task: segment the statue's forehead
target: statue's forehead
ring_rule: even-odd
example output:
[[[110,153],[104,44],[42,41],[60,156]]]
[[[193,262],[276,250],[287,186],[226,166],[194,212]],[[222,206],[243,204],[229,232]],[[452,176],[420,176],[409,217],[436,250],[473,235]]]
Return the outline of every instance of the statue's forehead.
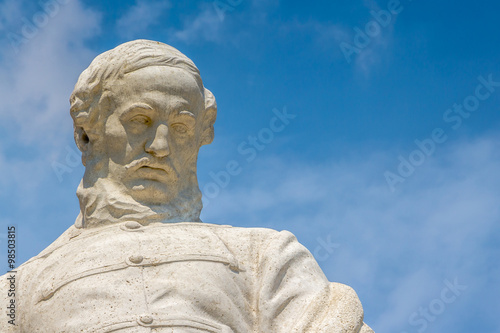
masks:
[[[187,102],[191,104],[198,104],[203,102],[204,96],[202,88],[192,74],[182,69],[178,68],[163,66],[155,66],[140,69],[126,74],[119,78],[105,82],[104,91],[106,96],[116,101],[125,102],[139,97],[153,101],[168,100],[172,100],[172,103]]]
[[[119,78],[118,78],[117,82],[125,85],[137,85],[141,86],[146,85],[149,87],[157,87],[181,88],[185,90],[195,89],[196,90],[201,90],[195,77],[185,69],[171,66],[149,66],[126,73]]]

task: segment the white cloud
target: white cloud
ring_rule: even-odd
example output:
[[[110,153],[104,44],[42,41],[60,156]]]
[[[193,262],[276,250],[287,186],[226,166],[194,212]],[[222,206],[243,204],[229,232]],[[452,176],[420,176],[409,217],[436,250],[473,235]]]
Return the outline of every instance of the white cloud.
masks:
[[[56,14],[52,17],[48,16],[47,22],[42,26],[37,26],[32,35],[23,34],[22,29],[14,32],[23,39],[23,43],[16,45],[3,45],[2,54],[4,58],[0,68],[0,73],[4,79],[0,84],[0,96],[4,102],[1,107],[0,112],[2,119],[14,122],[13,126],[18,128],[18,138],[26,142],[40,142],[41,129],[43,129],[43,138],[47,139],[54,130],[58,129],[62,119],[67,120],[69,105],[68,98],[77,78],[78,73],[87,65],[94,53],[84,46],[84,41],[91,37],[99,31],[99,14],[82,7],[78,1],[71,1],[64,5],[60,5]],[[40,8],[37,13],[43,15],[44,11]]]
[[[333,45],[337,50],[336,54],[341,54],[342,60],[353,66],[355,70],[365,76],[369,76],[373,68],[381,63],[384,58],[390,55],[387,51],[394,39],[394,26],[398,16],[402,13],[405,8],[401,5],[398,13],[389,13],[386,8],[380,8],[376,2],[371,0],[367,0],[363,2],[366,9],[365,19],[361,24],[354,26],[347,26],[338,22],[334,23],[328,23],[315,21],[305,22],[293,22],[288,24],[288,29],[309,31],[314,37],[319,47],[328,47]],[[371,12],[381,13],[382,10],[385,14],[375,17]]]
[[[19,195],[23,197],[18,201],[30,201],[29,197],[39,195],[37,187],[44,178],[54,176],[49,163],[62,155],[63,160],[66,153],[64,147],[68,142],[60,138],[72,139],[72,123],[69,114],[69,96],[80,72],[89,64],[95,53],[85,45],[86,41],[100,32],[100,14],[86,8],[78,0],[51,2],[54,6],[49,9],[38,6],[31,12],[21,13],[15,10],[4,15],[15,13],[30,20],[29,24],[33,25],[30,35],[22,28],[28,24],[17,26],[13,23],[8,29],[23,41],[19,44],[13,44],[8,40],[2,39],[0,73],[0,98],[3,102],[0,106],[0,116],[4,130],[4,137],[2,141],[0,173],[2,187],[7,188],[12,199]],[[9,22],[21,21],[20,17],[11,18]],[[24,1],[7,1],[6,3],[16,2],[22,7]],[[36,23],[36,18],[45,20]]]
[[[330,23],[315,21],[314,20],[303,22],[295,20],[290,22],[283,23],[276,27],[284,37],[295,34],[298,32],[308,34],[312,39],[315,48],[322,49],[336,59],[352,66],[356,72],[368,77],[373,68],[382,62],[383,58],[389,55],[387,51],[393,40],[394,24],[395,20],[394,17],[388,25],[380,28],[377,33],[370,36],[366,34],[364,25],[350,27],[340,23]],[[369,22],[375,22],[374,18],[368,14],[366,20],[365,24]],[[359,35],[358,31],[361,31],[362,39],[354,39]],[[330,51],[334,48],[334,52]]]
[[[176,30],[172,30],[173,39],[187,43],[193,43],[201,41],[206,41],[216,43],[222,43],[229,41],[236,44],[240,39],[249,37],[248,26],[269,25],[268,16],[269,12],[274,11],[279,5],[279,0],[254,0],[249,4],[244,0],[239,1],[211,1],[200,6],[199,11],[196,15],[190,15],[183,20],[183,28]]]
[[[128,38],[129,38],[146,31],[148,28],[157,23],[167,9],[171,8],[171,3],[168,1],[155,1],[137,0],[135,4],[117,21],[117,27],[119,34]]]
[[[202,40],[213,42],[220,42],[222,39],[221,32],[221,28],[224,22],[224,21],[217,13],[212,3],[202,6],[201,11],[194,18],[192,17],[184,20],[182,29],[174,32],[173,34],[174,38],[186,43],[193,43]]]

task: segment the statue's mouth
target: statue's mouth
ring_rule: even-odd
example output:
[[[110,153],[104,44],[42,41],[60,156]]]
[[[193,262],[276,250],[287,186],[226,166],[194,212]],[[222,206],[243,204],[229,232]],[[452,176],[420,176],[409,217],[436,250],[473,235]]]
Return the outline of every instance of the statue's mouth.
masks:
[[[137,171],[141,170],[146,171],[154,171],[158,172],[169,173],[166,168],[158,167],[160,166],[154,166],[144,165],[137,169]]]
[[[141,168],[146,168],[158,170],[161,170],[166,171],[162,168],[159,168],[150,166],[144,166]]]
[[[139,170],[143,169],[147,170],[158,171],[163,172],[168,174],[170,172],[168,171],[164,168],[148,166],[143,166],[139,168]]]
[[[153,158],[147,157],[143,157],[143,158],[136,160],[125,166],[126,169],[131,171],[136,172],[140,170],[146,170],[166,173],[169,174],[175,174],[175,172],[171,166],[166,163],[161,163]]]
[[[177,175],[171,167],[167,165],[144,165],[132,171],[131,175],[132,179],[141,179],[157,181],[166,184],[170,184],[177,180]]]

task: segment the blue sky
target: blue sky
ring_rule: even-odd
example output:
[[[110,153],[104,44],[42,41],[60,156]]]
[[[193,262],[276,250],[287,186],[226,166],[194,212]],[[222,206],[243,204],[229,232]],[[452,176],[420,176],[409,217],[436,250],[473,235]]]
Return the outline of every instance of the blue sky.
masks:
[[[205,222],[291,230],[315,256],[329,279],[354,286],[364,305],[366,321],[378,332],[500,332],[497,321],[500,295],[500,209],[500,83],[498,17],[500,5],[497,1],[470,1],[386,0],[318,1],[314,2],[269,0],[159,1],[4,0],[0,2],[0,246],[6,248],[5,233],[8,225],[17,225],[19,263],[37,254],[73,223],[79,211],[75,192],[83,171],[73,139],[68,99],[78,76],[96,55],[126,41],[141,38],[157,40],[173,45],[191,58],[200,69],[206,87],[215,94],[219,107],[214,144],[201,148],[198,172],[205,205],[202,217]],[[216,178],[235,162],[240,168],[226,182]],[[5,264],[5,251],[0,251],[0,260]]]

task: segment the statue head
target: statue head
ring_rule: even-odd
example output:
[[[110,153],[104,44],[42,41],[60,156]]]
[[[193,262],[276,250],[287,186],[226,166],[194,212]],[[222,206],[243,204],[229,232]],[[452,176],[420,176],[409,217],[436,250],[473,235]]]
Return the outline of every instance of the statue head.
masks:
[[[203,86],[199,71],[192,61],[176,49],[163,43],[145,40],[138,40],[123,44],[96,57],[91,64],[80,76],[70,99],[76,145],[81,150],[85,173],[77,193],[80,200],[81,214],[80,226],[101,225],[126,220],[169,222],[198,221],[202,205],[196,174],[196,166],[199,147],[212,142],[217,109],[214,95]]]

